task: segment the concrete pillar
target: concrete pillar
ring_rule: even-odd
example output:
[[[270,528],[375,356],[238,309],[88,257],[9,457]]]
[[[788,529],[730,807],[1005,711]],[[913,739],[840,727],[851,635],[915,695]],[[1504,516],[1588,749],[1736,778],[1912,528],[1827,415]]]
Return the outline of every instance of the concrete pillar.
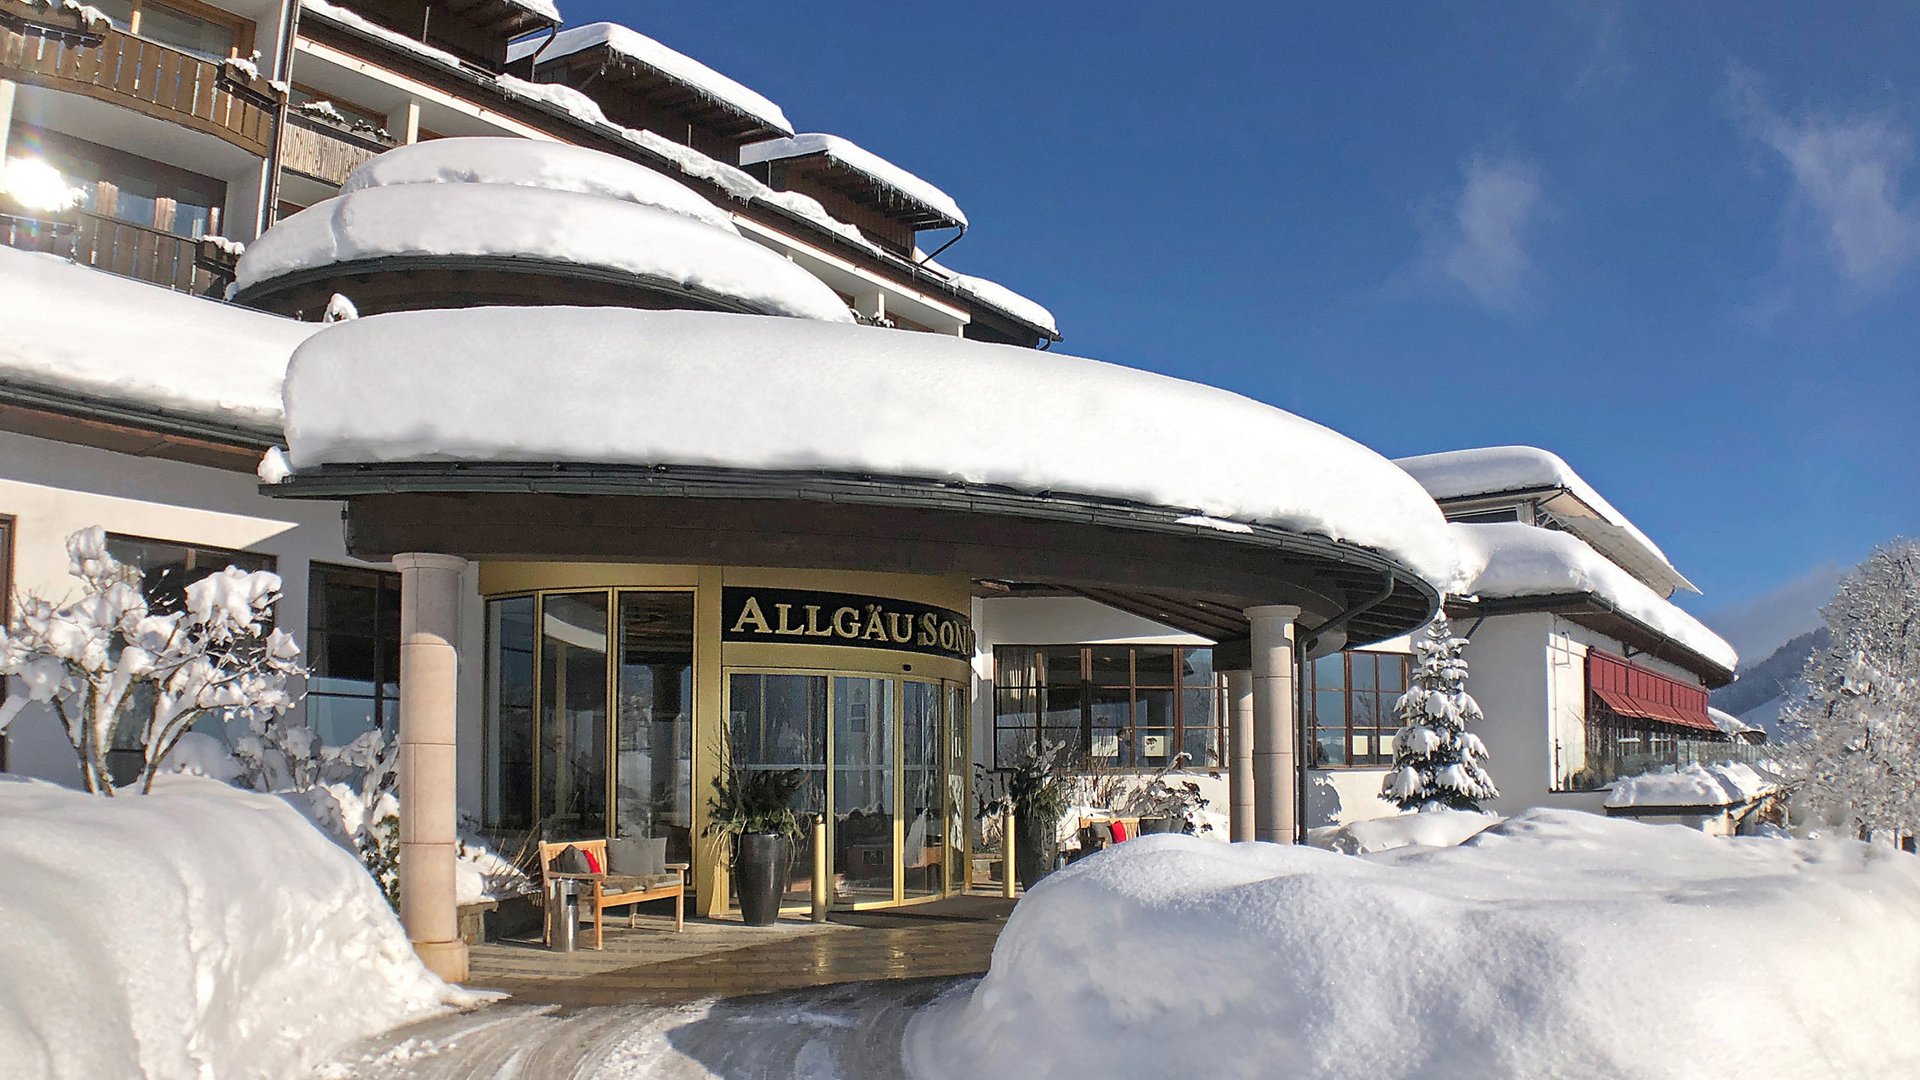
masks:
[[[410,145],[420,141],[420,103],[416,100],[410,99],[400,111],[388,117],[388,126],[390,133],[395,134],[403,144]]]
[[[856,312],[863,317],[878,323],[884,321],[887,317],[884,293],[876,291],[871,293],[855,294],[852,305]]]
[[[401,617],[399,730],[400,859],[400,919],[425,966],[443,978],[457,983],[467,978],[467,950],[458,933],[456,870],[456,744],[459,621],[465,559],[438,554],[404,553],[392,560],[401,575]]]
[[[1254,751],[1254,719],[1253,674],[1251,670],[1230,670],[1225,672],[1229,763],[1230,838],[1234,843],[1255,840]]]
[[[1278,843],[1295,842],[1295,734],[1294,631],[1300,608],[1286,604],[1247,608],[1246,615],[1251,624],[1253,733],[1254,831],[1256,840]]]
[[[10,80],[0,79],[0,170],[4,170],[10,136],[10,129],[16,94],[17,84]]]

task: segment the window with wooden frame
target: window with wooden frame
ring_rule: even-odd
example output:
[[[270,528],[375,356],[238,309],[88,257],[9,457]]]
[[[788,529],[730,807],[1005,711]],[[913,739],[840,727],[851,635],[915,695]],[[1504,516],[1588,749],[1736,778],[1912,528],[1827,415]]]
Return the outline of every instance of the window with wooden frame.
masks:
[[[25,126],[20,129],[24,144],[35,148],[46,161],[60,171],[66,183],[82,191],[82,210],[189,239],[219,232],[227,188],[224,182],[94,143]]]
[[[249,58],[254,52],[255,23],[236,14],[193,0],[99,0],[91,5],[103,13],[115,28],[204,59],[219,61],[230,57]]]
[[[994,767],[1010,768],[1026,748],[1042,741],[1067,744],[1075,761],[1092,767],[1157,769],[1169,766],[1184,752],[1186,768],[1220,768],[1225,754],[1221,682],[1213,670],[1211,647],[1132,645],[1059,645],[1051,646],[1000,646],[995,648]]]
[[[1308,732],[1308,755],[1312,768],[1379,768],[1392,764],[1392,740],[1399,726],[1394,717],[1394,705],[1409,683],[1411,659],[1407,654],[1354,651],[1324,656],[1306,665],[1302,682],[1302,700]]]

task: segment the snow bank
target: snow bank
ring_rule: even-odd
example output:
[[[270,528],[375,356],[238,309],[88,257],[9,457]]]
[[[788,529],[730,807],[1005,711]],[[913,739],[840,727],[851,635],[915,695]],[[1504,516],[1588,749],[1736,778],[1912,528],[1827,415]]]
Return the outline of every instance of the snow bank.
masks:
[[[109,400],[126,406],[248,428],[278,429],[281,417],[281,381],[293,349],[320,327],[170,291],[74,264],[63,258],[0,247],[0,291],[7,316],[0,318],[0,381]]]
[[[1525,446],[1504,446],[1460,450],[1396,459],[1396,463],[1419,481],[1437,501],[1519,492],[1563,489],[1599,516],[1598,528],[1586,519],[1571,520],[1568,527],[1595,534],[1587,538],[1610,549],[1627,548],[1618,554],[1630,562],[1638,563],[1667,588],[1699,592],[1677,569],[1661,549],[1559,456],[1543,449]]]
[[[1328,850],[1351,855],[1369,854],[1413,846],[1440,848],[1456,846],[1504,820],[1496,816],[1457,810],[1436,810],[1401,814],[1351,823],[1310,833],[1309,843]]]
[[[804,133],[787,138],[769,140],[743,147],[739,156],[743,165],[823,154],[830,160],[945,218],[951,226],[967,226],[967,218],[953,198],[931,183],[842,137],[823,133]]]
[[[762,313],[841,322],[853,321],[845,303],[825,284],[779,255],[732,232],[658,207],[573,191],[488,183],[449,183],[366,188],[318,203],[276,224],[251,245],[235,270],[241,291],[288,274],[358,260],[402,256],[528,257],[631,273],[722,297]]]
[[[1300,846],[1207,843],[1183,837],[1145,836],[1052,875],[1018,904],[996,946],[990,973],[976,986],[949,994],[912,1022],[904,1052],[920,1080],[1001,1076],[1133,1078],[1306,1076],[1477,1080],[1489,1076],[1592,1078],[1910,1076],[1920,1072],[1913,1017],[1920,1014],[1920,858],[1849,842],[1731,839],[1566,811],[1530,810],[1453,849],[1408,848],[1356,858]]]
[[[737,232],[730,215],[677,180],[647,166],[595,150],[565,144],[506,137],[462,137],[431,140],[397,148],[378,155],[353,170],[341,185],[340,193],[413,184],[491,184],[575,192],[659,208],[690,217],[727,232]]]
[[[192,777],[167,778],[151,796],[104,799],[37,782],[0,777],[0,860],[7,868],[0,910],[0,1057],[9,1075],[56,1077],[280,1077],[300,1074],[346,1044],[468,998],[430,974],[416,959],[402,930],[366,871],[282,801]]]
[[[1620,780],[1613,785],[1604,805],[1610,807],[1717,807],[1743,804],[1779,790],[1779,784],[1748,764],[1724,762],[1711,764],[1693,764]]]
[[[691,90],[703,98],[773,130],[791,134],[794,129],[777,104],[721,73],[628,27],[603,21],[561,31],[540,54],[541,64],[600,45]],[[538,51],[545,40],[544,35],[518,41],[509,48],[509,62],[518,61]]]
[[[1450,527],[1458,543],[1462,580],[1458,595],[1488,599],[1589,594],[1604,600],[1625,616],[1696,653],[1730,673],[1737,667],[1738,657],[1732,647],[1697,619],[1654,592],[1649,586],[1570,533],[1516,522],[1479,524],[1453,523]]]
[[[1344,540],[1385,553],[1437,584],[1455,574],[1453,542],[1436,506],[1408,476],[1366,447],[1298,416],[1217,388],[1073,356],[888,329],[696,312],[582,308],[497,308],[381,315],[333,325],[297,355],[288,375],[289,445],[296,470],[322,464],[434,460],[587,462],[875,473],[1130,500]],[[524,392],[528,356],[565,357],[569,376],[532,398]]]

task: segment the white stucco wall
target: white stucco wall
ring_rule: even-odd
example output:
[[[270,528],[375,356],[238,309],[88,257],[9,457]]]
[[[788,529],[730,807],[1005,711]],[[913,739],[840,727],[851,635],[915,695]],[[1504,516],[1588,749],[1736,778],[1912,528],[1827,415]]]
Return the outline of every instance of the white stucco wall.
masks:
[[[171,542],[257,552],[274,557],[285,586],[277,620],[306,647],[310,564],[315,561],[350,566],[374,566],[346,556],[340,503],[274,499],[260,494],[254,475],[125,454],[0,432],[0,514],[15,518],[14,580],[17,591],[62,596],[75,585],[67,573],[66,538],[78,529],[98,524],[113,533]],[[48,709],[30,706],[8,730],[8,768],[13,772],[71,784],[79,782],[74,752]],[[472,657],[461,672],[461,806],[478,799],[481,607],[474,590],[471,613],[462,612],[469,637],[463,644],[463,658]]]

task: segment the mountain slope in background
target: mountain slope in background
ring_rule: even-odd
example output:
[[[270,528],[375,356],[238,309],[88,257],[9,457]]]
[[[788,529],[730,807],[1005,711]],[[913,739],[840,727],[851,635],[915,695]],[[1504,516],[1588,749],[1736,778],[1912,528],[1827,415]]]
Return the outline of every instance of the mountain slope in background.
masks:
[[[1770,743],[1783,739],[1779,716],[1785,706],[1804,689],[1799,678],[1809,657],[1829,644],[1830,636],[1824,625],[1789,640],[1759,661],[1742,667],[1737,681],[1710,694],[1714,706],[1766,731]]]

